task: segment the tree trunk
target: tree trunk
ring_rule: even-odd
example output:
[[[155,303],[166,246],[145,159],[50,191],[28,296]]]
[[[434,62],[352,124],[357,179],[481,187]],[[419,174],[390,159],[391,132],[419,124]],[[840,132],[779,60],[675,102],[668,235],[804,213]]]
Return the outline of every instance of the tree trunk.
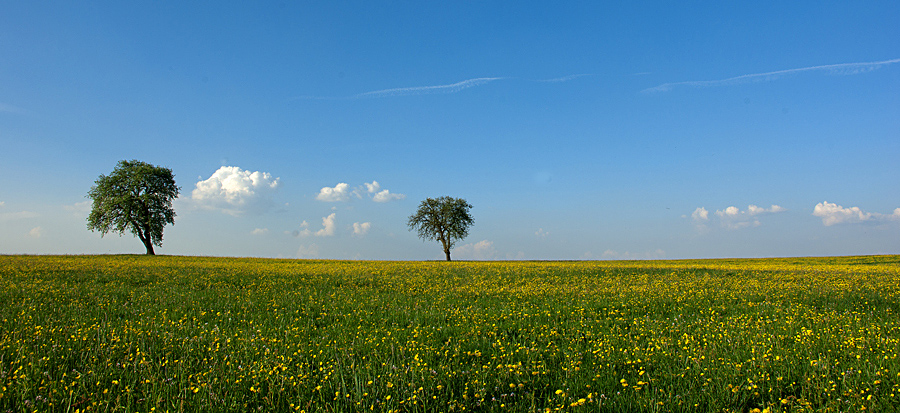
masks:
[[[446,261],[451,261],[450,252],[450,250],[449,249],[445,249],[445,251],[444,251],[446,255]]]
[[[149,230],[142,228],[133,223],[135,226],[138,237],[144,245],[146,249],[146,255],[155,255],[152,242],[152,238]]]
[[[155,255],[151,239],[149,237],[142,239],[146,249],[146,255]]]

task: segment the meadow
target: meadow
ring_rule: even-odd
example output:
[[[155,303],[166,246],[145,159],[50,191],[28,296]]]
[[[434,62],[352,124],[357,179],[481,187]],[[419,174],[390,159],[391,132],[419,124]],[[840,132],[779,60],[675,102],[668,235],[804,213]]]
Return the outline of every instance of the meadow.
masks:
[[[583,262],[370,262],[152,256],[0,256],[0,411],[136,411],[461,412],[465,411],[742,412],[900,411],[900,256],[771,259]]]

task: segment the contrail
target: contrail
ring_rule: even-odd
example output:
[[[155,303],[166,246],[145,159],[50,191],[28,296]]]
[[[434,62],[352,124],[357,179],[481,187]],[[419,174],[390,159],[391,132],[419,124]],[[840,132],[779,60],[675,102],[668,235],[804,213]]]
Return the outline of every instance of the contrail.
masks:
[[[520,78],[510,77],[483,77],[465,80],[451,84],[430,86],[406,87],[377,90],[344,97],[300,96],[291,99],[336,100],[352,100],[370,98],[377,98],[431,94],[446,94],[455,93],[470,88],[483,85],[500,80],[514,80]],[[536,80],[519,79],[531,82],[537,82],[560,83],[586,76],[593,76],[590,74],[576,74],[557,78]]]
[[[486,77],[484,78],[478,78],[470,79],[447,85],[408,87],[379,90],[357,94],[351,98],[371,98],[427,94],[448,93],[455,93],[468,88],[481,85],[506,78],[500,77]]]
[[[564,82],[582,77],[587,76],[593,76],[590,74],[575,74],[573,75],[572,75],[556,78],[540,80],[534,80],[537,82],[546,82],[551,83]]]
[[[775,71],[771,72],[743,75],[720,80],[700,81],[688,81],[662,84],[658,86],[642,90],[642,93],[664,92],[668,91],[677,86],[708,87],[720,86],[744,83],[758,81],[768,81],[776,79],[781,76],[803,72],[814,71],[829,71],[835,74],[850,75],[872,71],[884,66],[900,62],[900,59],[892,59],[883,61],[873,62],[851,63],[824,65]]]

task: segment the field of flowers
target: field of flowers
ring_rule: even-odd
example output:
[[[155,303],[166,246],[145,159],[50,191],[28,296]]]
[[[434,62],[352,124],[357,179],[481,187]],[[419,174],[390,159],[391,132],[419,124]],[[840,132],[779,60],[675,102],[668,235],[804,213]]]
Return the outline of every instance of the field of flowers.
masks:
[[[579,262],[363,262],[147,256],[0,256],[0,411],[390,411],[415,412],[508,411],[711,412],[900,410],[900,256],[734,260]]]

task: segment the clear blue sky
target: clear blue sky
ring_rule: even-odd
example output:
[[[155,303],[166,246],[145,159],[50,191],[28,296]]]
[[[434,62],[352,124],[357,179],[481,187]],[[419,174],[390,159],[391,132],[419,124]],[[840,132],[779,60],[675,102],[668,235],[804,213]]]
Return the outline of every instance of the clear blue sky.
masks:
[[[458,259],[598,259],[791,256],[900,253],[900,2],[625,2],[619,6],[593,2],[212,2],[4,2],[0,21],[0,253],[143,253],[142,245],[134,236],[100,235],[86,230],[87,193],[97,176],[110,173],[120,159],[136,159],[171,168],[181,189],[175,226],[167,226],[160,254],[371,259],[441,259],[441,248],[410,233],[405,222],[422,199],[446,195],[465,198],[473,205],[474,227],[452,254]]]

